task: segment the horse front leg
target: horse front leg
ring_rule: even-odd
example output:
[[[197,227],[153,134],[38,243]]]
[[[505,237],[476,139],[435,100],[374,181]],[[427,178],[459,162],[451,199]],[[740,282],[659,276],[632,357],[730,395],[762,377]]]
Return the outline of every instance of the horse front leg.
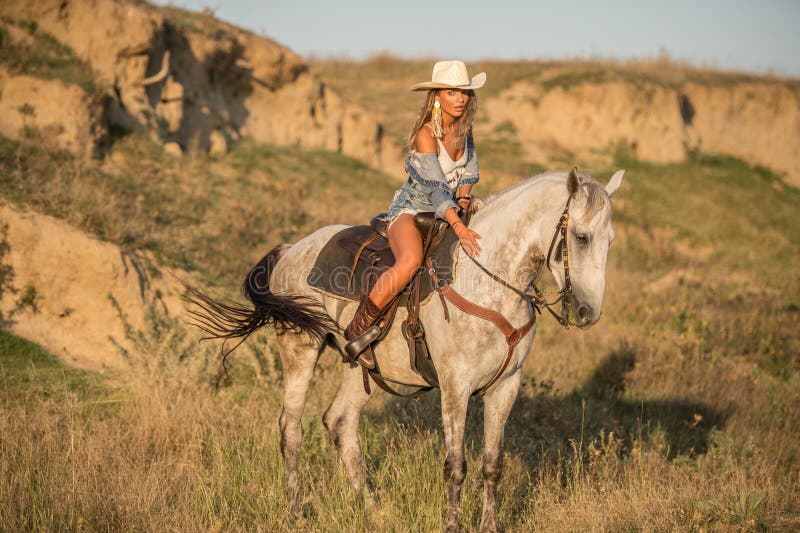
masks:
[[[465,422],[467,407],[469,399],[469,392],[464,390],[454,390],[442,384],[441,402],[442,406],[442,418],[445,438],[446,456],[444,468],[444,475],[448,493],[448,501],[446,509],[445,532],[460,531],[461,497],[462,486],[466,475],[466,463],[464,441]]]
[[[500,382],[484,397],[484,445],[483,466],[482,470],[484,482],[482,514],[480,526],[480,532],[492,532],[497,531],[497,508],[496,504],[497,484],[502,474],[502,444],[505,425],[509,414],[518,394],[521,373],[519,372]]]

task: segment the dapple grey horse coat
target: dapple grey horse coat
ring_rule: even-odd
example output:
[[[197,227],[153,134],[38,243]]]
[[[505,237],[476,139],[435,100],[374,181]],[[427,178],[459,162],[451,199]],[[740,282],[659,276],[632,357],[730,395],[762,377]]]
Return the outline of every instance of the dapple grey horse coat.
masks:
[[[614,233],[611,223],[611,197],[621,184],[623,171],[616,172],[605,187],[575,171],[547,171],[493,197],[473,216],[470,227],[482,236],[481,263],[513,285],[524,290],[534,274],[536,264],[544,260],[557,222],[567,201],[571,197],[567,241],[575,325],[583,328],[594,324],[601,316],[604,292],[606,258]],[[345,342],[340,333],[355,313],[357,304],[318,294],[305,281],[320,251],[332,236],[347,226],[338,225],[323,227],[292,245],[285,245],[272,252],[272,271],[267,271],[261,287],[276,298],[286,295],[295,298],[263,311],[261,317],[244,328],[246,335],[272,319],[288,331],[277,337],[283,369],[283,407],[280,417],[281,441],[289,494],[296,499],[298,478],[297,465],[302,436],[301,421],[306,395],[319,355],[332,334],[341,347]],[[446,456],[444,471],[448,489],[445,530],[459,529],[461,488],[466,474],[464,435],[468,399],[494,376],[508,354],[505,339],[493,324],[450,306],[450,322],[445,321],[439,299],[431,297],[419,312],[425,325],[430,353],[439,375]],[[496,490],[501,471],[501,449],[504,426],[519,389],[522,366],[532,347],[536,325],[518,345],[505,372],[485,395],[483,472],[484,484],[481,531],[497,529]],[[354,488],[371,501],[357,432],[361,411],[372,395],[364,391],[361,368],[342,365],[342,382],[323,419]],[[527,323],[534,312],[531,305],[481,271],[459,247],[456,259],[454,288],[472,302],[501,312],[515,328]],[[407,344],[398,326],[405,318],[405,308],[399,308],[394,328],[374,351],[384,378],[389,383],[423,386],[427,384],[410,367]],[[299,325],[292,330],[292,302],[308,303],[325,310],[341,329],[323,321],[316,324],[317,330]],[[564,287],[564,268],[557,253],[549,266],[558,285]]]

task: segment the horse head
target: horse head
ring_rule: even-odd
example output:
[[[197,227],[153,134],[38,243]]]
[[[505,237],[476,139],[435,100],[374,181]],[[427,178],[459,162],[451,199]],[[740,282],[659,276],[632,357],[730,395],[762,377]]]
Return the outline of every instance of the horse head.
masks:
[[[599,320],[602,314],[602,306],[604,294],[606,262],[609,247],[614,238],[614,232],[611,222],[611,197],[620,186],[624,170],[615,172],[605,187],[573,168],[568,175],[566,184],[569,195],[568,216],[564,237],[553,254],[549,265],[560,288],[567,291],[561,307],[561,318],[582,328],[587,328]],[[566,243],[568,253],[564,254],[563,247]]]

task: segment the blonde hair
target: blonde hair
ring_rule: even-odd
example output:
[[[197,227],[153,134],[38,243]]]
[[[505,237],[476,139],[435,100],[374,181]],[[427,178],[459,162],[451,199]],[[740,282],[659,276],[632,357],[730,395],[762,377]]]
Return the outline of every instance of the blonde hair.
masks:
[[[456,140],[456,145],[458,149],[463,148],[464,143],[467,133],[471,131],[478,105],[477,96],[473,90],[468,90],[469,98],[463,114],[453,122],[453,129]],[[434,102],[438,91],[447,89],[432,89],[428,91],[426,99],[416,119],[413,127],[408,137],[406,148],[407,150],[413,147],[416,137],[423,125],[430,121]],[[431,135],[435,137],[432,130]]]

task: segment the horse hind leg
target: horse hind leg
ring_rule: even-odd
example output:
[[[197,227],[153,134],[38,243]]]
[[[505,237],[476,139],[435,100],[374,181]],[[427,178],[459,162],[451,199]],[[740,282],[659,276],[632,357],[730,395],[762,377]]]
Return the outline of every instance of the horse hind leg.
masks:
[[[295,513],[299,506],[298,475],[298,459],[303,433],[301,422],[307,393],[322,346],[307,335],[285,334],[277,337],[283,366],[283,403],[279,422],[281,433],[281,451],[285,467],[287,495]]]
[[[358,429],[361,411],[371,396],[364,390],[361,367],[352,368],[345,366],[341,383],[335,396],[323,417],[323,422],[337,450],[339,456],[344,466],[349,480],[357,494],[364,495],[367,506],[374,505],[371,487],[368,485],[358,437]]]

